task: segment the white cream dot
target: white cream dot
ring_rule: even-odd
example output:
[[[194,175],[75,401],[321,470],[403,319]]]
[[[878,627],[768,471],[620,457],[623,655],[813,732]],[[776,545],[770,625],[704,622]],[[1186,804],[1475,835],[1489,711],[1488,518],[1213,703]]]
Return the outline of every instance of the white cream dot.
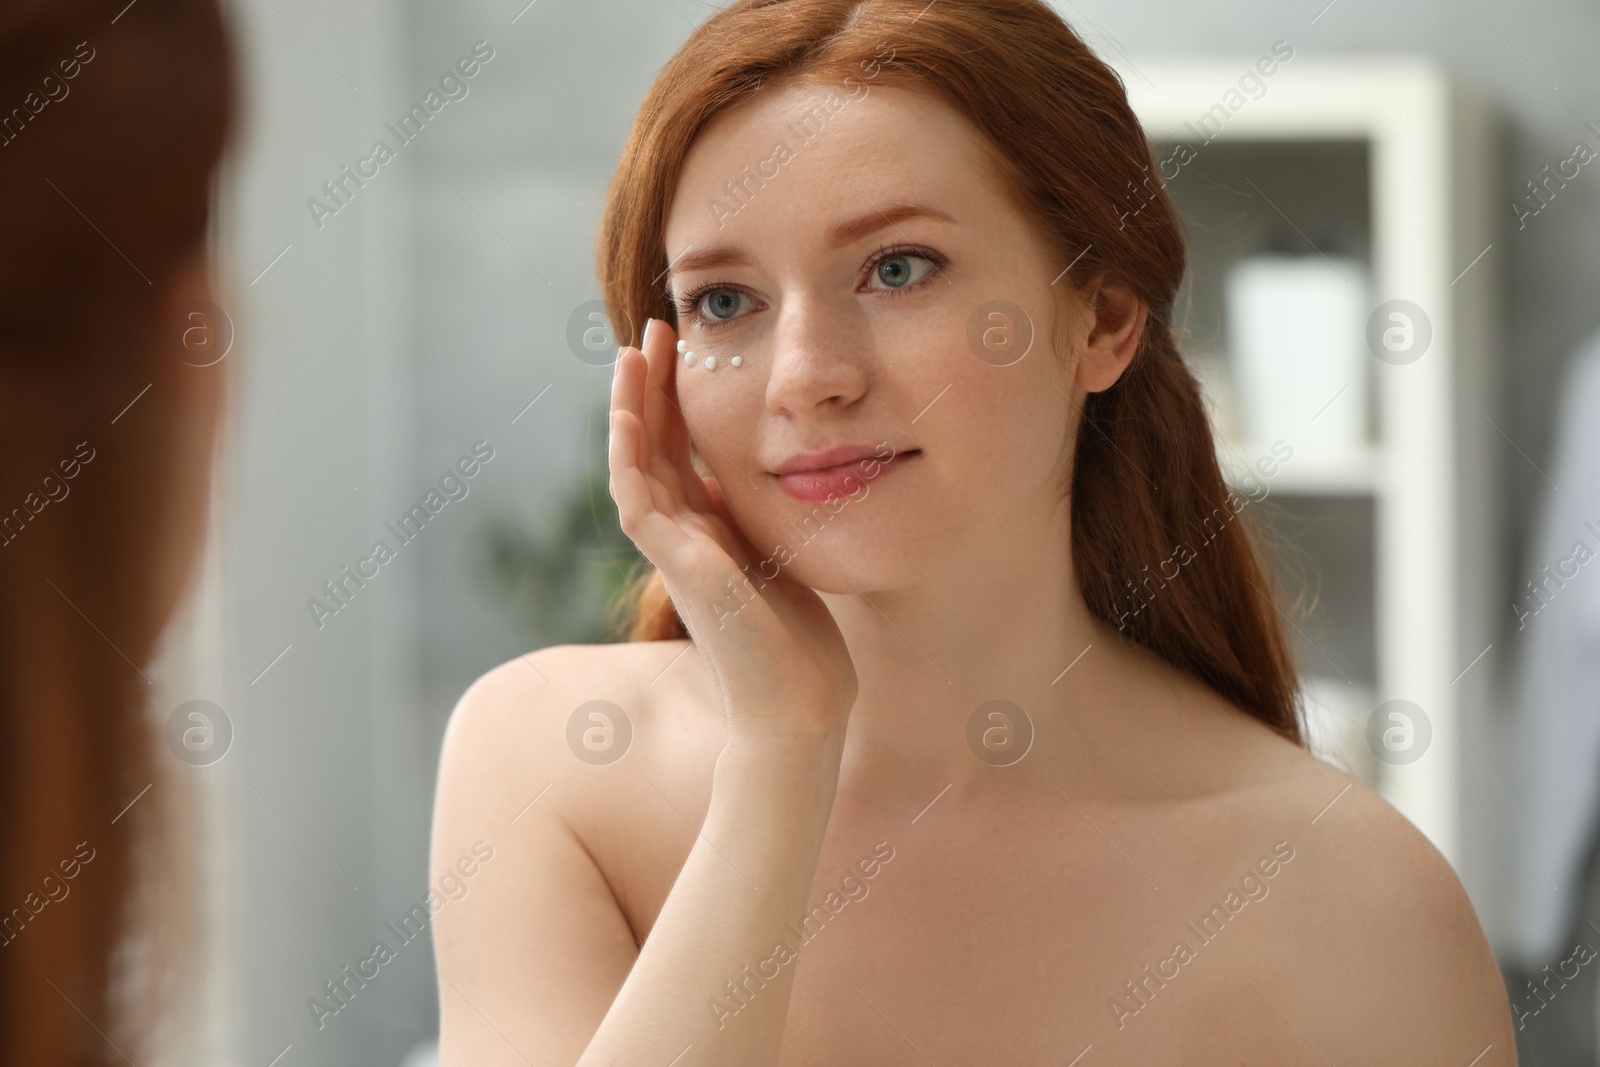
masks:
[[[732,366],[737,367],[742,366],[742,357],[737,355],[731,358],[730,362]]]
[[[687,341],[679,339],[676,345],[676,349],[679,353],[683,353],[687,351],[688,345]]]
[[[695,360],[695,354],[691,351],[684,351],[684,359],[686,364],[692,364]]]
[[[705,368],[709,370],[714,370],[716,366],[716,356],[708,356],[704,363]]]

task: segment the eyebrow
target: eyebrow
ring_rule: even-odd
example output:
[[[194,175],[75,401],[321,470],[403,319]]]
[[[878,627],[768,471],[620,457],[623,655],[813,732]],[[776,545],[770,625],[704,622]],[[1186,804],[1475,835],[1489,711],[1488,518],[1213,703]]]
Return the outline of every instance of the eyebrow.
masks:
[[[955,223],[954,217],[936,207],[912,203],[902,203],[888,206],[830,226],[824,233],[825,246],[830,250],[837,249],[910,218],[926,218]],[[741,245],[719,245],[687,253],[669,266],[669,274],[674,275],[728,266],[748,266],[751,258]]]

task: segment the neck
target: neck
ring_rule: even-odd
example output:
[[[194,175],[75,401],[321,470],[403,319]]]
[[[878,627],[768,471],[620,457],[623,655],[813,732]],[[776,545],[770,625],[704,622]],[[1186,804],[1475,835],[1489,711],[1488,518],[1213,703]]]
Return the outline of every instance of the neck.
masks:
[[[981,554],[963,554],[958,565],[899,588],[859,593],[821,594],[845,638],[858,676],[859,693],[848,723],[840,788],[912,796],[949,782],[957,787],[995,783],[996,765],[1019,751],[1008,747],[1010,728],[1023,737],[1030,723],[1037,743],[1071,733],[1074,746],[1115,744],[1116,717],[1103,714],[1116,686],[1112,664],[1125,654],[1120,634],[1090,612],[1079,590],[1066,541],[1054,542],[1047,551],[1025,552],[998,539]],[[991,706],[970,723],[980,706],[996,700],[1012,702],[1026,712],[1026,723],[1003,706]],[[1015,766],[1034,758],[1029,770],[1042,763],[1034,747]]]

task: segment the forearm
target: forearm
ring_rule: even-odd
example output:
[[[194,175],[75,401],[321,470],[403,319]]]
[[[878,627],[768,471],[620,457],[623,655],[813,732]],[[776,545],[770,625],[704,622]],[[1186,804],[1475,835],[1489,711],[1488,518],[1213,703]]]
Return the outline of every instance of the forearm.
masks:
[[[680,1065],[776,1065],[797,961],[759,971],[785,933],[785,925],[805,912],[837,784],[839,753],[837,741],[726,748],[716,764],[710,806],[701,831],[631,971],[579,1063],[579,1067],[640,1062],[667,1064],[686,1051]]]

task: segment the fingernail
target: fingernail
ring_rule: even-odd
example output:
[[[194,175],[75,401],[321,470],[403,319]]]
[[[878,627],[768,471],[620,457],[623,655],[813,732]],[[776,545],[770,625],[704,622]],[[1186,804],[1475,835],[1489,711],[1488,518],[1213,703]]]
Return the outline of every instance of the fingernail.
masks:
[[[640,346],[649,345],[657,322],[656,318],[651,317],[647,319]]]

